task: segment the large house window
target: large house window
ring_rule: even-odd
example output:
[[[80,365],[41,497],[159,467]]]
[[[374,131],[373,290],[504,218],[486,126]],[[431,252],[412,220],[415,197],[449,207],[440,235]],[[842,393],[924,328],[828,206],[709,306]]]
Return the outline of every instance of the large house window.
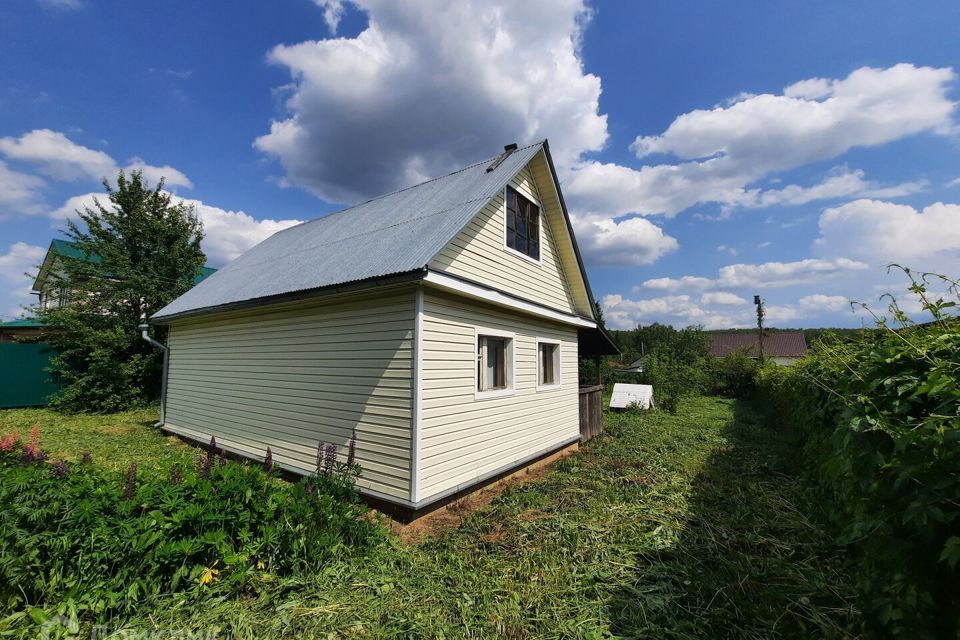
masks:
[[[561,381],[560,378],[560,345],[559,341],[543,339],[542,338],[537,341],[538,375],[538,389],[550,388],[559,386]]]
[[[498,332],[492,332],[488,333],[483,330],[478,330],[476,343],[477,347],[476,394],[478,398],[510,394],[513,390],[513,337],[509,334]]]
[[[511,187],[506,186],[506,246],[515,251],[536,261],[540,261],[540,210],[538,206]]]

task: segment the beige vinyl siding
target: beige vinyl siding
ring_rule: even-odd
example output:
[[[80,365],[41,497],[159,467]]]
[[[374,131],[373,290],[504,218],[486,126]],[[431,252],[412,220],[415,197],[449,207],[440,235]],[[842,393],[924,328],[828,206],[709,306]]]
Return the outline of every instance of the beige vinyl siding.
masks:
[[[166,429],[204,442],[214,434],[219,444],[238,453],[261,459],[269,445],[277,462],[302,472],[314,470],[318,440],[338,444],[344,457],[351,430],[357,428],[357,458],[362,467],[361,488],[404,499],[409,498],[412,389],[412,362],[415,297],[413,288],[310,302],[269,306],[172,324],[169,335],[170,354],[166,406]]]
[[[439,493],[469,484],[484,475],[577,438],[579,434],[577,360],[577,334],[575,328],[427,289],[424,293],[419,497],[421,501]],[[514,394],[504,397],[475,399],[476,347],[475,339],[477,327],[514,333]],[[561,340],[561,387],[537,392],[537,362],[536,341],[537,337]]]
[[[464,229],[445,247],[429,265],[431,269],[468,279],[567,313],[577,313],[578,309],[571,294],[565,271],[558,260],[554,227],[564,222],[553,196],[545,202],[531,169],[535,162],[531,162],[511,180],[510,185],[527,198],[541,204],[541,259],[539,264],[523,257],[505,247],[505,215],[503,191],[493,197]]]

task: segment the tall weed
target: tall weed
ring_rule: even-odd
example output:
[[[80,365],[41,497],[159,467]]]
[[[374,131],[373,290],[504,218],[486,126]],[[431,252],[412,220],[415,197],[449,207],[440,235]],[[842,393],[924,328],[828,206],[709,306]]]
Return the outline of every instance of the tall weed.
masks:
[[[960,420],[960,321],[952,313],[957,300],[930,294],[931,283],[945,287],[948,295],[957,298],[957,281],[934,274],[923,274],[918,278],[904,268],[912,283],[911,293],[934,320],[921,325],[913,324],[891,296],[889,308],[893,323],[878,317],[877,330],[854,341],[826,340],[816,344],[811,355],[794,368],[764,369],[758,385],[775,422],[785,429],[785,437],[796,437],[806,464],[821,486],[827,507],[838,527],[839,541],[854,553],[861,605],[874,634],[903,638],[956,637],[960,631]]]

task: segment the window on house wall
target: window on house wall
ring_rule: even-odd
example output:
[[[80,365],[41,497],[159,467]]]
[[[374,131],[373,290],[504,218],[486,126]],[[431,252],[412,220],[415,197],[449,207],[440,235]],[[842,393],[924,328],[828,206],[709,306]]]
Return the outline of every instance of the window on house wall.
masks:
[[[538,206],[511,187],[507,186],[506,191],[506,246],[534,260],[540,261],[540,211]]]
[[[538,339],[538,387],[551,387],[560,385],[560,344],[558,341]]]
[[[482,333],[477,334],[477,385],[476,389],[478,396],[503,394],[513,390],[513,338],[508,335],[489,335]]]

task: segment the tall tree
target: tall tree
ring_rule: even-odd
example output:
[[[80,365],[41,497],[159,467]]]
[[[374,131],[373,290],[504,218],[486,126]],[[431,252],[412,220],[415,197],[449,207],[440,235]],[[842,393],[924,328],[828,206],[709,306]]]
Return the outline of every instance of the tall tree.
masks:
[[[152,190],[137,170],[126,176],[121,170],[115,188],[104,180],[107,203],[96,200],[94,207],[76,211],[79,221],[68,221],[66,234],[85,258],[60,257],[48,281],[51,289],[66,292],[68,302],[59,308],[36,310],[48,328],[48,337],[60,354],[52,359],[52,376],[63,386],[51,403],[62,410],[104,412],[140,406],[158,399],[162,372],[162,354],[139,337],[138,324],[192,287],[206,260],[201,248],[202,226],[193,208],[182,203],[174,204],[171,195],[164,191],[163,179]]]

